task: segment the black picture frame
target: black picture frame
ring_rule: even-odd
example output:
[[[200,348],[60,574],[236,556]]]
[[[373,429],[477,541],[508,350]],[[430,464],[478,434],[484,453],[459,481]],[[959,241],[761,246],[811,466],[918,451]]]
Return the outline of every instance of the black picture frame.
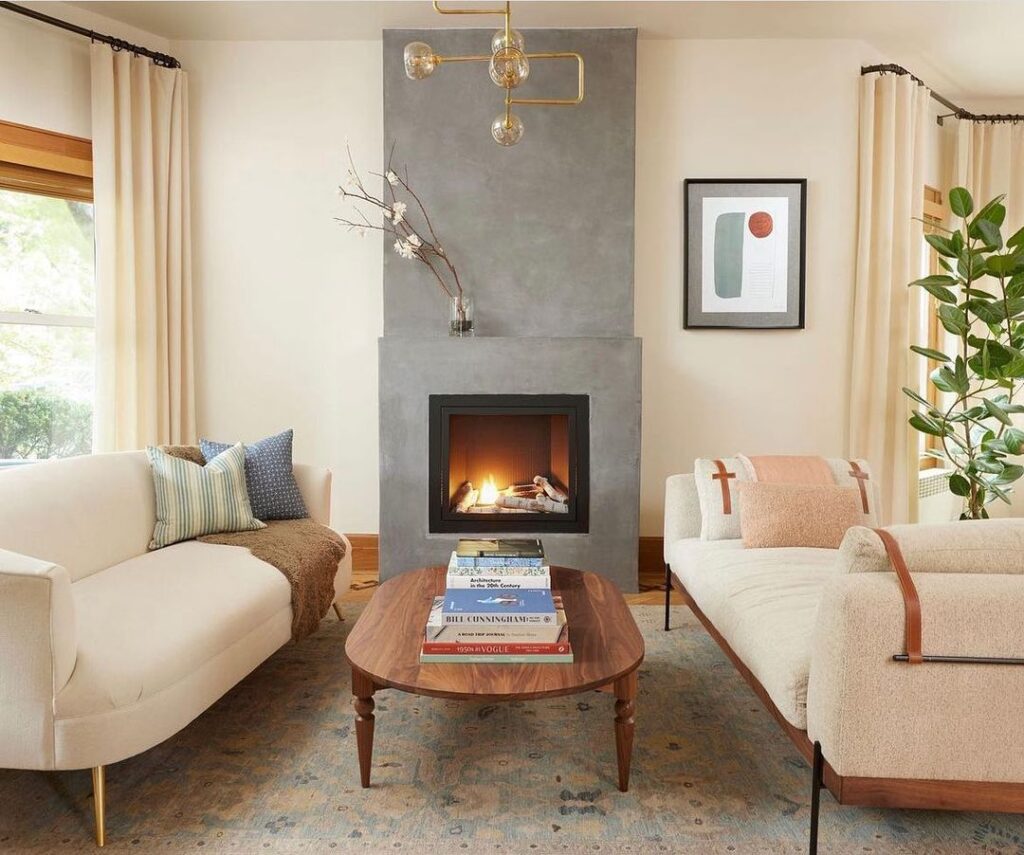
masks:
[[[682,324],[684,329],[804,329],[806,313],[806,232],[807,178],[773,179],[735,179],[701,178],[684,180],[682,187],[683,226],[682,235]],[[785,311],[742,312],[710,311],[704,307],[703,252],[703,199],[708,198],[740,198],[769,196],[788,199],[787,303]]]

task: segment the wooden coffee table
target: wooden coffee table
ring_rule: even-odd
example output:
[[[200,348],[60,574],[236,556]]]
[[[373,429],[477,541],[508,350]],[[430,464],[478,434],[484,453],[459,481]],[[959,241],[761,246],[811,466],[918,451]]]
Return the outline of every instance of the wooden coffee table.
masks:
[[[379,689],[392,688],[418,695],[474,701],[508,701],[554,697],[596,690],[615,693],[615,727],[619,790],[628,790],[635,719],[637,672],[645,651],[643,639],[623,598],[615,584],[593,573],[552,566],[552,589],[563,596],[575,662],[571,664],[421,664],[419,658],[425,625],[434,597],[445,593],[446,568],[436,567],[407,572],[381,584],[347,638],[345,652],[352,669],[352,687],[361,784],[369,788],[375,719],[373,694]]]

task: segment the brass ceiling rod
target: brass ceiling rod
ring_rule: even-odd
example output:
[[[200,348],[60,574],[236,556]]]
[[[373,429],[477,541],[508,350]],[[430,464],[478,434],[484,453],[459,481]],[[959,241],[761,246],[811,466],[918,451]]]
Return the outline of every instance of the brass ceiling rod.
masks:
[[[115,37],[99,33],[70,23],[12,2],[0,2],[0,7],[35,20],[88,38],[92,41],[109,45],[116,51],[127,51],[139,56],[145,56],[159,66],[173,69],[182,67],[180,62],[172,56],[150,50]]]

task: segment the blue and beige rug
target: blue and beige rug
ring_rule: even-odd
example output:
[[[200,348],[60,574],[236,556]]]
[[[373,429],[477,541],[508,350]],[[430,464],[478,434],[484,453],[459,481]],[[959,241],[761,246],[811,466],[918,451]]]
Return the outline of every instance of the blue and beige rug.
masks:
[[[360,609],[350,605],[345,624],[327,617],[316,636],[282,650],[183,732],[149,752],[107,769],[109,851],[272,853],[356,851],[510,853],[588,852],[805,853],[810,770],[729,663],[684,607],[674,609],[672,633],[660,631],[661,609],[650,605],[632,608],[648,644],[641,675],[631,792],[622,795],[616,789],[612,697],[596,693],[549,701],[496,705],[433,700],[390,691],[378,692],[373,788],[359,788],[344,639]],[[840,808],[825,794],[822,815],[822,853],[1024,853],[1024,817]],[[93,851],[89,773],[47,773],[0,771],[0,853]]]

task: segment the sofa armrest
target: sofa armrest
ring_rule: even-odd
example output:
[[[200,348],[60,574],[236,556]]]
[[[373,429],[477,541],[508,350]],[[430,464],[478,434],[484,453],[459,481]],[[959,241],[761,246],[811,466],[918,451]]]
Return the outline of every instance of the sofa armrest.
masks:
[[[293,467],[293,473],[310,517],[315,521],[326,526],[330,524],[332,474],[330,470],[322,467],[295,463]]]
[[[56,695],[67,683],[74,669],[77,656],[77,639],[70,578],[63,566],[0,549],[0,767],[45,769],[53,767],[53,702]]]
[[[808,735],[821,744],[825,759],[842,776],[979,781],[1024,782],[1024,754],[1013,747],[1024,743],[1024,667],[968,664],[911,664],[893,662],[892,656],[905,650],[903,599],[895,573],[840,573],[827,585],[820,604],[813,641],[808,692]],[[921,602],[925,654],[1006,657],[1024,657],[1024,628],[1019,617],[1024,610],[1024,576],[1014,574],[914,573],[914,580]]]
[[[671,545],[681,539],[699,537],[701,528],[701,513],[693,474],[676,474],[666,478],[664,521],[664,559],[667,563]]]

